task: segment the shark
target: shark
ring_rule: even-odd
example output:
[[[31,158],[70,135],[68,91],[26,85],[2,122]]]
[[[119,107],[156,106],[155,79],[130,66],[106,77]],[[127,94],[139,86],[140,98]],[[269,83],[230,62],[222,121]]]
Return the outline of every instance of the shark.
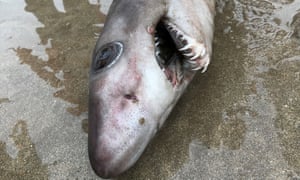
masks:
[[[89,121],[88,144],[88,152],[91,165],[96,174],[103,178],[110,178],[117,177],[135,164],[151,140],[162,126],[178,100],[197,72],[205,72],[211,60],[215,10],[215,0],[114,0],[111,5],[102,31],[93,52],[89,78],[89,108],[88,117]]]

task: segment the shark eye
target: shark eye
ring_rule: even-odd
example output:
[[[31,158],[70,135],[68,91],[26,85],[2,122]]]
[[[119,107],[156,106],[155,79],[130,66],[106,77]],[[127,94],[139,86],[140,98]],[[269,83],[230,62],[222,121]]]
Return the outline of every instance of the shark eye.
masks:
[[[123,44],[120,42],[112,42],[102,46],[96,53],[94,57],[94,61],[93,66],[94,71],[97,72],[103,69],[104,68],[108,68],[112,66],[119,58],[121,55],[123,51]]]

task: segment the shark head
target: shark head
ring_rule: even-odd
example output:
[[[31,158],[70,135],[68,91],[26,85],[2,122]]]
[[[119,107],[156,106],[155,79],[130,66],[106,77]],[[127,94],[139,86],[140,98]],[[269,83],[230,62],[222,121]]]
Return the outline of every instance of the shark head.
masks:
[[[94,51],[90,74],[89,95],[89,123],[88,146],[90,161],[95,172],[101,177],[108,178],[117,176],[132,166],[139,158],[152,138],[161,127],[184,90],[191,80],[198,69],[205,70],[209,62],[212,47],[214,6],[214,2],[207,0],[196,0],[188,2],[177,0],[159,0],[155,1],[137,0],[116,0],[112,4],[103,29]]]

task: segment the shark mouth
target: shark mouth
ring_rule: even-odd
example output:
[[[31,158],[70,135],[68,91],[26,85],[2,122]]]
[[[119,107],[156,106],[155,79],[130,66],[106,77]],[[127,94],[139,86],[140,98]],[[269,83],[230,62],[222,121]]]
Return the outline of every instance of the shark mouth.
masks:
[[[206,49],[203,44],[198,42],[192,38],[187,35],[174,24],[166,20],[161,20],[157,25],[155,31],[154,37],[155,51],[155,56],[159,65],[165,74],[167,78],[171,83],[174,87],[181,84],[185,74],[186,70],[197,70],[202,69],[202,72],[204,72],[209,64],[199,64],[203,58],[207,55]]]

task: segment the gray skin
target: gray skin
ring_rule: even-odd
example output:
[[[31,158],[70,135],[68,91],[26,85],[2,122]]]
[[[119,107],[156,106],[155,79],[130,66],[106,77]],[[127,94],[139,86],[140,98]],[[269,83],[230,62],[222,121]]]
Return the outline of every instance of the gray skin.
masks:
[[[163,124],[170,112],[198,69],[205,71],[209,63],[212,50],[214,8],[215,2],[211,0],[157,0],[153,1],[145,0],[115,0],[112,4],[107,17],[105,25],[95,48],[93,58],[90,75],[89,94],[89,124],[88,145],[90,162],[95,172],[101,177],[106,178],[115,177],[130,168],[138,159],[152,138]],[[181,56],[174,56],[173,60],[167,65],[158,65],[164,60],[159,60],[160,56],[156,55],[158,50],[155,44],[155,33],[156,27],[159,22],[163,23],[172,38]]]

